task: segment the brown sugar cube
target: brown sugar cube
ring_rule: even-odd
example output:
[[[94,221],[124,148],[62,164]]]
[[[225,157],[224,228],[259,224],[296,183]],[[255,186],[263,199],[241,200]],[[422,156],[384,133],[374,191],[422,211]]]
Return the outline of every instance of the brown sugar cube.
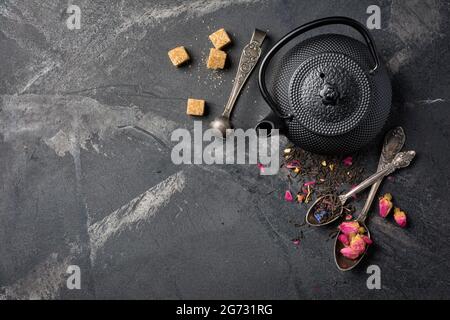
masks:
[[[187,115],[198,116],[202,116],[204,115],[205,107],[205,101],[203,100],[189,98],[187,104]]]
[[[210,35],[209,34],[209,38],[213,44],[216,49],[221,49],[225,47],[231,43],[231,39],[223,27],[222,29],[220,29]]]
[[[186,49],[182,46],[169,50],[168,55],[173,65],[178,67],[190,60],[190,57]]]
[[[212,69],[224,69],[227,55],[225,52],[214,48],[211,48],[207,63],[207,68]]]

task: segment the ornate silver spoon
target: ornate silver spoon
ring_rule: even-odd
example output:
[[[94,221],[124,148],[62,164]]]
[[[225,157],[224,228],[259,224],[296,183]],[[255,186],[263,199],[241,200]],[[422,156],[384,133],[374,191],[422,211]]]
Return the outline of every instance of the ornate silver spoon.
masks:
[[[407,167],[415,156],[416,155],[415,151],[399,152],[390,163],[376,173],[365,180],[353,189],[346,193],[337,197],[336,205],[338,212],[333,212],[333,218],[330,219],[323,223],[317,220],[314,214],[314,208],[319,205],[325,200],[333,198],[333,195],[325,195],[318,198],[311,206],[308,210],[306,216],[306,223],[314,227],[323,226],[329,224],[336,220],[342,215],[343,207],[346,202],[350,197],[359,192],[374,184],[381,178],[390,174],[400,168]]]
[[[394,159],[395,155],[403,148],[406,138],[404,131],[401,127],[397,127],[386,134],[377,170],[381,170]],[[353,260],[346,258],[339,252],[344,246],[338,239],[340,231],[336,237],[334,248],[334,257],[336,265],[340,271],[347,271],[352,269],[358,265],[365,255],[367,251],[367,246],[365,252],[357,259]],[[382,180],[382,178],[372,185],[370,192],[363,208],[357,219],[354,219],[366,230],[368,238],[371,238],[370,232],[365,223],[368,213]]]
[[[221,116],[214,119],[210,124],[210,128],[216,129],[217,134],[226,138],[227,130],[232,128],[230,119],[233,108],[238,97],[245,83],[258,61],[261,54],[261,46],[266,36],[266,33],[256,28],[251,39],[250,43],[245,46],[242,53],[231,93],[228,101]]]

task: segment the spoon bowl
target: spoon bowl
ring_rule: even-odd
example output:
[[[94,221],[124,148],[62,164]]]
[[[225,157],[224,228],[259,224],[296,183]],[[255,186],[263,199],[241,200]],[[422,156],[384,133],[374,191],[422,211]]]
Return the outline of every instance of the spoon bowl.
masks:
[[[339,197],[337,198],[339,207],[334,217],[324,222],[320,222],[315,216],[313,210],[318,204],[328,197],[329,198],[333,198],[334,196],[330,194],[319,197],[315,200],[308,210],[306,216],[306,223],[311,226],[315,227],[324,226],[332,223],[341,217],[343,212],[343,205]]]
[[[361,254],[358,258],[353,260],[345,257],[341,254],[340,250],[345,247],[343,243],[339,241],[339,236],[342,232],[340,230],[335,239],[335,243],[334,247],[335,249],[334,253],[334,257],[337,268],[341,271],[348,271],[356,267],[366,254],[366,253],[370,245],[366,245],[366,248],[363,254]],[[369,230],[364,222],[356,220],[353,220],[358,222],[361,227],[365,228],[368,237],[371,239],[370,231]]]
[[[228,117],[224,116],[219,116],[214,119],[210,124],[210,128],[215,130],[216,134],[221,137],[225,138],[227,134],[227,130],[228,130],[232,128],[231,123]]]

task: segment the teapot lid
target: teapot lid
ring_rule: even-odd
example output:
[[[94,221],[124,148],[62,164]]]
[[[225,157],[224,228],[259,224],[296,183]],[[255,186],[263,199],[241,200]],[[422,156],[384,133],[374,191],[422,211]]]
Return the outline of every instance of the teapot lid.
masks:
[[[339,135],[347,132],[356,127],[368,112],[372,97],[369,76],[355,61],[345,54],[332,52],[315,55],[304,61],[297,69],[292,76],[289,87],[289,101],[295,118],[307,129],[318,134],[329,136]]]

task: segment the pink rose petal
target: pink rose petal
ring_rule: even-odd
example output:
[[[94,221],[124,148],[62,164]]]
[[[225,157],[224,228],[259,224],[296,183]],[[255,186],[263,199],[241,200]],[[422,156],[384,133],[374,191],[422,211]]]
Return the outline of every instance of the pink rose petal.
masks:
[[[293,197],[291,192],[288,190],[285,192],[285,199],[286,201],[291,202],[293,201]]]
[[[257,166],[262,174],[263,173],[265,172],[265,168],[263,164],[259,163],[258,162]]]
[[[291,169],[299,168],[300,166],[300,162],[296,160],[294,160],[292,161],[287,164],[286,163],[286,168]]]
[[[347,156],[349,157],[344,158],[343,161],[344,166],[349,167],[354,163],[352,162],[353,160],[351,156]]]
[[[304,185],[306,187],[310,186],[315,185],[316,181],[307,181],[309,182],[305,182]]]
[[[352,248],[350,247],[346,247],[340,250],[340,251],[343,256],[352,260],[354,260],[358,258],[360,254]]]

